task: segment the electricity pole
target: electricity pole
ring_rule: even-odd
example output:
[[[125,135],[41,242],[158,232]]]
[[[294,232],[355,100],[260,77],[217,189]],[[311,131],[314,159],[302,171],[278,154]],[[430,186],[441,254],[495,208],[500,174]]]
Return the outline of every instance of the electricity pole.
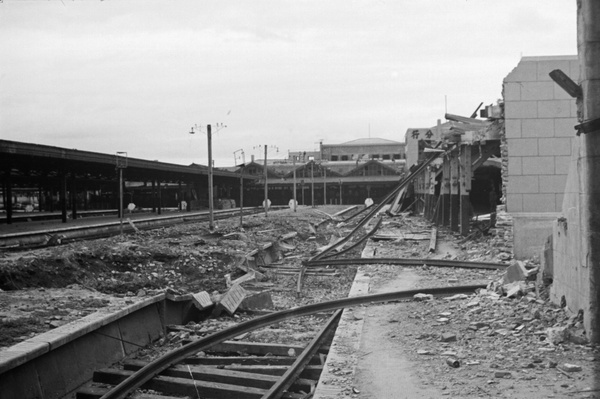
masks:
[[[120,220],[120,234],[123,235],[123,169],[127,167],[127,152],[117,152],[116,162],[116,166],[119,172],[119,203],[118,212]]]
[[[264,198],[265,217],[268,217],[268,185],[267,181],[268,177],[267,160],[267,156],[268,148],[266,144],[264,147],[264,176],[265,180],[264,189]]]
[[[236,152],[241,151],[242,162],[240,170],[240,229],[244,228],[243,227],[243,188],[244,190],[243,183],[243,175],[245,168],[245,154],[243,150],[244,149],[241,149],[234,152],[234,164],[238,163],[237,162]]]
[[[296,212],[297,210],[297,203],[296,196],[297,198],[296,189],[296,157],[297,156],[293,155],[293,211]]]
[[[322,170],[323,181],[324,205],[327,205],[327,201],[326,182],[326,171],[325,167],[321,164]]]
[[[212,149],[212,127],[209,123],[207,126],[208,162],[208,188],[209,220],[209,230],[212,232],[214,229],[214,211],[213,178],[213,172]],[[218,130],[227,127],[227,126],[221,123],[216,124]],[[194,127],[192,127],[190,133],[190,134],[194,134]],[[196,129],[200,132],[200,127],[196,124]]]
[[[213,191],[213,180],[212,157],[212,137],[211,126],[209,123],[207,126],[208,154],[208,183],[209,205],[209,230],[212,232],[214,229],[214,214]]]
[[[316,207],[315,203],[314,190],[314,161],[311,161],[311,203],[312,207],[314,208]]]

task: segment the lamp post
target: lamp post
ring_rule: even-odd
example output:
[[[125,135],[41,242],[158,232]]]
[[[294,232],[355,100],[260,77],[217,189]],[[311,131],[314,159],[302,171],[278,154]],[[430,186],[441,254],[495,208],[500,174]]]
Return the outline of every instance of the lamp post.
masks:
[[[327,205],[327,200],[326,183],[326,171],[325,167],[321,164],[323,180],[324,205]]]
[[[212,232],[214,229],[214,210],[213,187],[213,173],[212,150],[212,128],[209,123],[206,127],[207,140],[208,148],[208,183],[209,217],[209,230]],[[217,123],[218,130],[219,130],[227,126]],[[194,134],[194,127],[192,127],[190,133],[190,134]],[[196,124],[196,129],[200,132],[200,127]]]
[[[314,161],[311,161],[311,203],[312,207],[315,208],[314,188]]]
[[[268,210],[269,206],[268,201],[268,173],[267,164],[268,148],[266,144],[264,147],[264,176],[265,180],[264,189],[264,198],[265,217],[268,217]]]
[[[244,228],[243,227],[243,174],[245,167],[245,154],[242,148],[238,150],[234,151],[234,164],[238,163],[237,162],[237,158],[236,154],[237,152],[241,152],[242,164],[241,163],[240,174],[240,229]]]
[[[296,212],[297,210],[297,204],[296,183],[296,157],[297,156],[293,155],[293,211]]]
[[[264,161],[263,165],[264,179],[264,199],[265,217],[268,217],[269,200],[268,199],[268,170],[267,165],[268,153],[269,145],[264,145]],[[278,154],[278,147],[271,146],[271,148],[276,150]],[[261,145],[256,146],[252,148],[256,149],[261,147]]]

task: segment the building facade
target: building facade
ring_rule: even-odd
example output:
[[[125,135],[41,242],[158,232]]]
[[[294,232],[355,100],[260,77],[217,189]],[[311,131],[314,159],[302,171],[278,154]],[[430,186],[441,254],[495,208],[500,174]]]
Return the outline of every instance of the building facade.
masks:
[[[503,170],[505,184],[504,193],[507,211],[513,216],[514,226],[514,252],[516,258],[528,258],[539,255],[539,250],[546,238],[552,234],[552,223],[559,215],[561,211],[571,156],[572,145],[575,135],[574,127],[577,123],[577,111],[575,99],[571,97],[550,78],[549,73],[559,68],[574,81],[579,80],[579,65],[577,56],[544,56],[542,57],[523,57],[518,64],[504,79],[503,86],[505,129],[503,152],[504,165]]]

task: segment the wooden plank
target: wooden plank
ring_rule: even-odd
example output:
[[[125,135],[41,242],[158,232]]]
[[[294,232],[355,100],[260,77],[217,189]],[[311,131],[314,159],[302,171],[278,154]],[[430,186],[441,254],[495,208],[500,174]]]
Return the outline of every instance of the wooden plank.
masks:
[[[198,365],[176,365],[161,372],[161,375],[194,380],[236,385],[266,389],[270,389],[279,379],[277,376],[269,374],[260,374],[234,370],[218,368],[214,366]],[[315,380],[299,379],[294,386],[294,391],[303,390],[309,392],[311,388],[316,382]],[[136,371],[147,365],[147,362],[136,360],[128,360],[123,366],[125,370]]]
[[[220,353],[239,353],[260,356],[268,355],[279,356],[288,356],[293,357],[302,352],[304,348],[303,346],[295,345],[285,345],[269,343],[261,343],[238,341],[226,341],[212,346],[205,352]],[[320,352],[327,353],[329,349],[328,345],[320,348]]]
[[[430,242],[429,247],[429,251],[430,253],[434,253],[436,248],[437,240],[437,228],[434,227],[431,232]]]
[[[149,389],[173,395],[187,395],[192,397],[205,396],[213,398],[222,398],[259,399],[267,392],[263,389],[250,387],[242,387],[233,385],[203,381],[195,381],[190,379],[162,376],[157,376],[142,385],[142,389]],[[133,371],[113,369],[103,369],[94,372],[94,382],[116,385],[132,375]]]
[[[215,366],[235,364],[248,365],[290,365],[295,361],[295,357],[283,356],[204,356],[200,357],[187,358],[183,361],[187,364],[202,365],[210,365]],[[311,360],[311,364],[318,365],[322,364],[321,361],[320,356],[316,356]]]
[[[234,370],[260,374],[268,374],[280,376],[286,372],[288,368],[287,366],[281,366],[277,365],[271,366],[252,366],[233,365],[223,367],[229,370]],[[322,371],[323,367],[319,365],[308,365],[303,371],[299,377],[312,380],[318,380]]]
[[[110,389],[109,387],[91,386],[85,386],[78,389],[76,395],[76,399],[99,399],[103,396],[108,393]],[[130,399],[181,399],[181,396],[169,396],[153,394],[145,393],[139,393],[137,392],[127,397]]]

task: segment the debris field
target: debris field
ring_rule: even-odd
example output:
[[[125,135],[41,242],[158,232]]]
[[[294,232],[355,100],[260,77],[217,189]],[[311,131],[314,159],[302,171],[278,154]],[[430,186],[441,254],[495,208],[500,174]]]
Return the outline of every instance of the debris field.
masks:
[[[147,360],[188,340],[201,337],[265,311],[275,310],[346,297],[358,266],[324,267],[304,276],[302,288],[298,293],[298,274],[303,262],[350,231],[353,222],[341,222],[350,214],[333,216],[344,207],[327,206],[316,209],[307,207],[244,217],[242,227],[238,217],[219,221],[215,232],[210,232],[206,223],[192,223],[116,237],[74,243],[25,252],[3,252],[0,259],[0,346],[6,347],[103,308],[118,308],[166,290],[169,295],[187,295],[205,292],[217,305],[232,287],[242,286],[245,293],[269,293],[263,310],[233,309],[185,326],[174,327],[151,347],[143,348],[134,356]],[[497,227],[465,238],[443,229],[437,229],[435,249],[430,251],[432,224],[420,217],[404,213],[394,217],[383,214],[382,226],[367,243],[342,256],[373,258],[373,265],[361,266],[361,272],[369,274],[373,287],[400,276],[408,270],[418,276],[414,289],[481,283],[488,287],[470,295],[437,298],[421,295],[385,308],[387,323],[380,326],[390,347],[411,362],[416,380],[448,397],[555,397],[600,398],[600,390],[595,377],[600,356],[596,347],[587,342],[580,315],[571,315],[548,300],[548,289],[537,275],[537,261],[512,261],[510,221],[499,215]],[[312,315],[248,333],[238,338],[247,341],[306,344],[321,326],[327,315]],[[377,264],[376,257],[428,258],[507,263],[507,271],[432,267],[428,266],[408,267]],[[337,365],[335,384],[345,384],[344,397],[361,397],[361,387],[354,386],[353,373],[358,365],[349,363]],[[362,306],[366,317],[383,309],[377,305]]]

